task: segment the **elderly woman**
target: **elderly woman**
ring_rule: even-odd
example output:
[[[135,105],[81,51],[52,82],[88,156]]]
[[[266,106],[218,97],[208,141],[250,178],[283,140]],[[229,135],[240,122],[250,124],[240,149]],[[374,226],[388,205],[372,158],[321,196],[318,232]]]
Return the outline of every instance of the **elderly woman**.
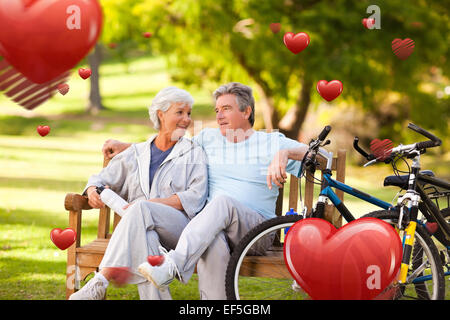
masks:
[[[127,283],[138,284],[140,299],[170,299],[170,292],[160,291],[144,278],[137,270],[139,264],[146,260],[149,255],[159,255],[161,250],[174,248],[183,229],[188,223],[204,206],[208,193],[206,157],[202,148],[183,136],[191,121],[190,117],[193,99],[187,91],[174,87],[169,87],[160,91],[155,97],[149,109],[150,118],[159,132],[145,142],[133,145],[112,159],[108,165],[99,174],[91,176],[85,189],[90,205],[96,209],[104,206],[95,188],[107,185],[129,203],[110,240],[98,272],[83,288],[71,295],[70,300],[95,300],[104,298],[109,281],[114,279],[117,270],[127,267],[131,275]]]

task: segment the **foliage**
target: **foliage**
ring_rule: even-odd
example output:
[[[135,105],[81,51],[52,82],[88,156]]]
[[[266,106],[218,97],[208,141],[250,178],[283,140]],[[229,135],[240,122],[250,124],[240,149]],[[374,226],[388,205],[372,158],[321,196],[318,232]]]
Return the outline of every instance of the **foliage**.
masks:
[[[220,0],[216,1],[202,0],[124,0],[119,2],[103,1],[106,12],[121,11],[126,2],[128,9],[122,21],[126,26],[121,28],[129,30],[129,25],[155,31],[152,40],[152,48],[168,55],[173,79],[182,81],[186,84],[208,85],[231,81],[237,81],[254,84],[258,95],[275,111],[272,121],[275,127],[290,107],[308,109],[310,103],[301,95],[303,86],[313,106],[324,101],[315,91],[316,81],[339,79],[344,83],[344,91],[339,99],[351,105],[356,105],[384,119],[379,107],[387,104],[389,109],[395,109],[393,122],[381,123],[389,127],[408,119],[426,127],[446,132],[449,119],[449,96],[437,97],[447,84],[450,71],[448,60],[449,26],[448,6],[440,1],[364,1],[350,0],[328,1],[273,0],[269,1],[247,0]],[[312,40],[309,47],[296,56],[284,46],[282,38],[285,32],[307,32]],[[394,38],[412,38],[415,42],[414,53],[406,60],[400,60],[392,52],[391,43]],[[368,15],[365,9],[372,4],[379,5],[381,12],[381,30],[366,30],[360,21]],[[271,22],[280,22],[283,29],[277,34],[273,34],[269,28]],[[114,35],[125,39],[125,32],[114,32]]]
[[[104,15],[104,25],[101,41],[105,46],[115,43],[117,48],[108,50],[108,54],[127,64],[127,59],[138,51],[153,55],[163,54],[167,57],[173,80],[189,85],[203,86],[211,91],[221,82],[238,81],[252,85],[264,113],[265,126],[284,129],[292,137],[301,126],[308,110],[324,102],[315,89],[316,81],[338,79],[344,83],[344,92],[331,105],[343,104],[358,107],[366,112],[366,119],[375,122],[383,134],[400,136],[409,120],[430,129],[436,129],[442,134],[448,134],[450,99],[448,92],[450,68],[448,43],[450,39],[449,2],[438,0],[389,1],[327,0],[216,0],[100,0]],[[307,32],[312,39],[309,47],[296,56],[284,46],[282,38],[285,32]],[[392,52],[391,43],[394,38],[412,38],[415,42],[414,53],[406,60],[399,60]],[[366,10],[369,5],[379,5],[381,12],[381,29],[366,30],[360,20],[369,16]],[[272,22],[281,22],[282,30],[274,35],[268,27]],[[144,38],[142,32],[152,32],[152,38]]]

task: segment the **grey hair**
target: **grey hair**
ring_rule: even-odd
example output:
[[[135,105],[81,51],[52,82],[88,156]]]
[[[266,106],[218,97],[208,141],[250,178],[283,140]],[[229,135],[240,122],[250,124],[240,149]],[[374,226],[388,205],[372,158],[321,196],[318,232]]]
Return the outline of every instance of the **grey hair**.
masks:
[[[165,113],[169,109],[172,104],[177,103],[185,103],[192,107],[194,103],[194,100],[190,93],[185,90],[172,86],[163,89],[158,92],[152,101],[152,104],[148,107],[150,119],[153,123],[155,129],[160,130],[160,122],[157,113],[158,109]]]
[[[251,87],[242,84],[238,82],[230,82],[232,83],[224,84],[214,91],[213,95],[216,101],[221,96],[227,94],[231,94],[235,95],[239,109],[242,112],[246,110],[247,106],[251,106],[251,112],[250,116],[248,120],[253,127],[255,120],[255,103]]]

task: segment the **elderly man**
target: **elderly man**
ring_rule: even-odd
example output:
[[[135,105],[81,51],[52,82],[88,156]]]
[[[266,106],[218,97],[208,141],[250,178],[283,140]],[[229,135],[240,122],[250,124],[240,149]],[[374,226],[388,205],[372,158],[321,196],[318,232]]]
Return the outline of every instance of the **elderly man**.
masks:
[[[199,278],[199,291],[202,299],[226,299],[225,286],[225,275],[231,247],[236,246],[249,230],[266,220],[275,216],[275,207],[278,191],[287,178],[286,172],[297,175],[301,163],[293,160],[302,160],[307,150],[307,146],[284,136],[280,133],[255,132],[252,128],[255,120],[254,99],[250,87],[235,82],[221,86],[214,92],[216,119],[219,125],[218,129],[205,129],[192,139],[203,147],[208,159],[208,177],[209,193],[207,205],[189,223],[183,231],[175,249],[164,254],[163,264],[153,267],[147,262],[143,262],[138,269],[141,274],[159,288],[167,286],[176,276],[185,283],[189,280],[196,266]],[[129,144],[109,139],[104,147],[104,152],[114,155],[127,148]]]

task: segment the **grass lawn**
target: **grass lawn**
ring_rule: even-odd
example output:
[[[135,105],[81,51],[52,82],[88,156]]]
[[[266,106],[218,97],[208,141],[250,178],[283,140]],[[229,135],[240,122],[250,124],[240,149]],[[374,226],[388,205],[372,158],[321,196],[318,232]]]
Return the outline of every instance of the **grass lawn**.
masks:
[[[141,58],[130,63],[130,73],[126,73],[123,64],[106,64],[101,68],[102,80],[101,86],[105,104],[109,109],[95,116],[87,116],[83,114],[88,85],[76,75],[71,76],[69,93],[65,97],[58,95],[34,111],[25,111],[0,95],[0,299],[65,299],[65,284],[66,252],[55,247],[50,239],[50,231],[54,228],[66,228],[68,224],[68,215],[64,208],[64,197],[67,192],[81,192],[89,176],[99,171],[102,165],[101,147],[107,138],[114,138],[126,141],[143,141],[153,132],[149,126],[147,107],[156,92],[171,83],[165,71],[163,59],[158,58]],[[381,188],[382,176],[390,174],[388,166],[364,169],[349,166],[347,170],[347,182],[354,187],[390,202],[395,194],[395,189]],[[197,101],[193,111],[194,119],[211,119],[212,112],[210,93],[204,90],[189,89]],[[175,281],[171,286],[173,299],[199,299],[196,277],[186,286]],[[92,210],[83,215],[82,244],[92,241],[96,236],[97,211]],[[107,299],[139,299],[136,285],[122,288],[109,287]],[[344,199],[357,216],[375,208],[349,198]],[[50,135],[41,138],[36,131],[36,125],[47,124],[51,127]]]

